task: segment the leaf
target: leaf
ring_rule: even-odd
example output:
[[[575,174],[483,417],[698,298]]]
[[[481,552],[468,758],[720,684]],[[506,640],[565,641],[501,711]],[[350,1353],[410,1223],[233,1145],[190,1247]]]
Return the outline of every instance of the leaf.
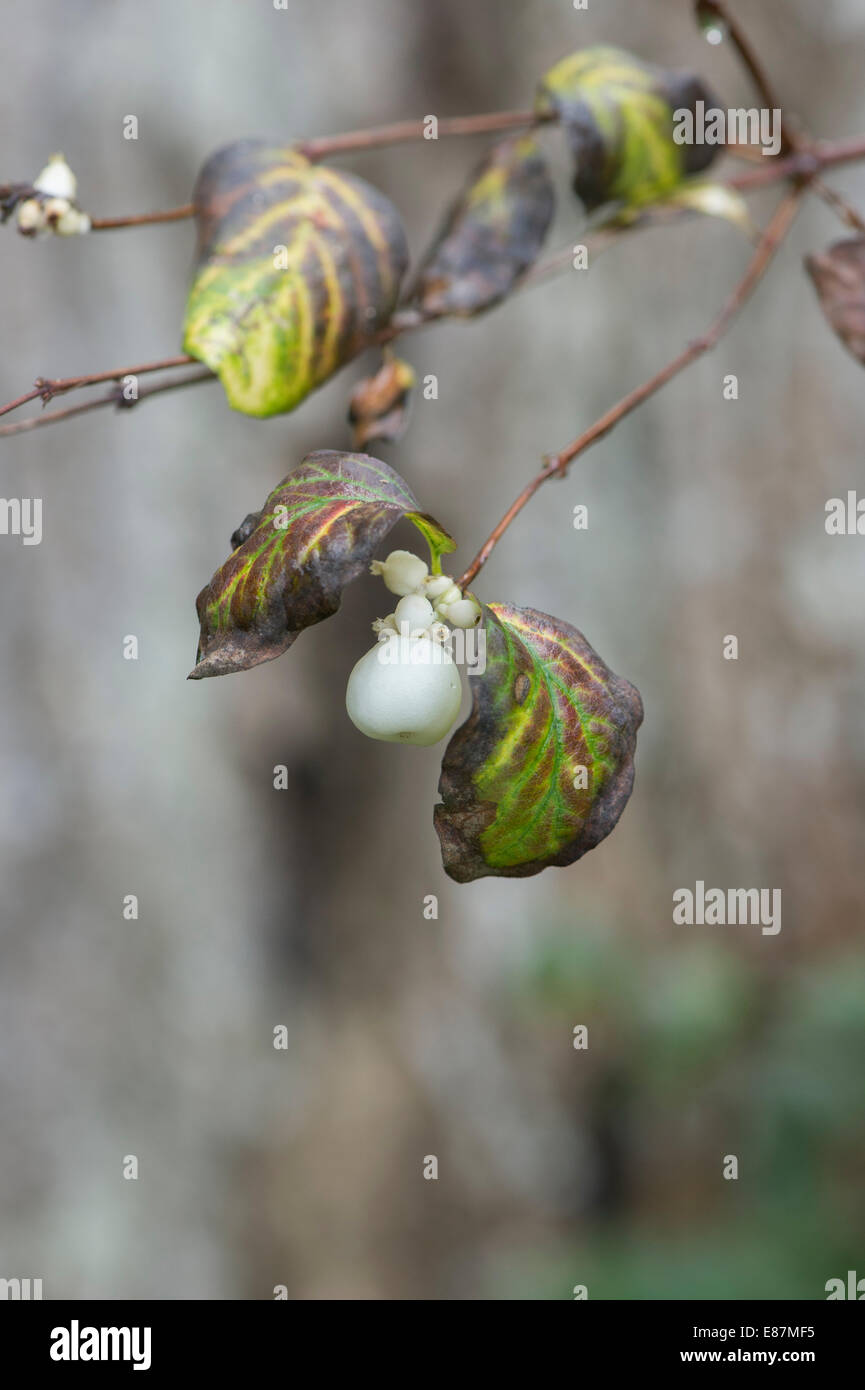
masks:
[[[805,266],[814,284],[822,310],[833,330],[851,354],[865,364],[865,237],[857,236],[834,243],[824,252],[805,256]]]
[[[503,299],[538,256],[553,215],[555,194],[545,161],[535,140],[527,135],[500,140],[473,173],[469,185],[454,204],[420,268],[411,299],[427,318],[448,315],[470,316],[484,311]]]
[[[246,669],[275,658],[290,647],[302,630],[336,613],[344,586],[367,571],[374,551],[398,520],[406,516],[425,534],[450,539],[437,522],[418,511],[418,503],[401,477],[385,463],[363,454],[320,451],[308,455],[269,495],[261,512],[249,514],[232,537],[233,552],[198,596],[196,603],[201,630],[193,680]]]
[[[632,791],[636,734],[644,713],[639,692],[627,681],[614,675],[574,627],[533,609],[495,603],[484,607],[486,670],[472,677],[473,711],[451,740],[445,752],[439,786],[442,801],[434,810],[446,873],[460,883],[485,876],[520,877],[534,875],[548,866],[568,866],[603,840],[616,824]]]
[[[441,574],[441,556],[453,552],[456,548],[456,542],[434,519],[427,514],[415,513],[408,516],[424,536],[430,549],[431,561],[430,569],[433,574]]]
[[[207,161],[199,176],[194,195],[198,234],[197,269],[186,308],[183,348],[218,374],[232,407],[251,415],[267,416],[293,409],[307,394],[363,349],[392,313],[408,258],[404,229],[396,209],[385,196],[359,178],[311,163],[297,150],[252,140],[226,146]]]
[[[352,448],[360,451],[375,441],[394,442],[403,436],[407,423],[409,394],[416,383],[416,373],[409,364],[395,356],[390,350],[385,350],[385,360],[376,374],[361,381],[352,393],[348,417],[352,430]]]
[[[667,71],[641,61],[622,50],[604,45],[581,50],[560,61],[542,79],[534,108],[540,117],[557,116],[565,129],[575,161],[574,190],[589,210],[616,199],[632,205],[655,201],[671,193],[685,177],[708,167],[719,148],[709,144],[679,145],[674,140],[674,111],[695,111],[697,101],[703,101],[708,109],[717,103],[699,77],[686,73]]]

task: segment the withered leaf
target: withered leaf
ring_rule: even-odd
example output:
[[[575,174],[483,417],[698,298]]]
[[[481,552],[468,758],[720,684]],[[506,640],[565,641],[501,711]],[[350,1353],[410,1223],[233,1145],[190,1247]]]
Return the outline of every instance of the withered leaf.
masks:
[[[470,677],[474,706],[468,719],[454,734],[445,752],[439,786],[442,801],[434,810],[446,873],[460,883],[486,876],[525,877],[551,866],[568,866],[602,841],[615,826],[633,789],[635,737],[644,713],[639,693],[628,681],[615,675],[573,626],[535,610],[497,603],[484,606],[485,671]]]
[[[693,113],[699,100],[708,108],[718,103],[701,79],[689,73],[661,69],[612,46],[597,46],[578,51],[556,64],[541,81],[534,109],[542,116],[557,115],[566,133],[574,160],[574,191],[589,210],[615,200],[634,206],[665,197],[687,176],[704,170],[718,153],[718,146],[705,143],[677,144],[674,138],[674,112],[684,109]]]
[[[232,537],[233,552],[198,596],[196,603],[200,626],[200,641],[191,680],[247,669],[276,657],[289,648],[302,630],[332,615],[339,608],[343,586],[366,572],[376,548],[399,519],[407,517],[442,549],[454,549],[454,542],[433,518],[419,511],[417,501],[402,478],[384,462],[362,454],[320,451],[308,455],[269,495],[261,511],[248,515]]]
[[[805,266],[814,284],[822,310],[833,330],[851,354],[865,364],[865,236],[856,236],[835,243],[822,253],[814,253],[805,257]]]
[[[364,348],[393,312],[408,257],[405,235],[397,209],[383,194],[356,176],[313,164],[297,150],[248,139],[225,147],[206,161],[193,194],[198,230],[197,268],[186,308],[183,349],[218,373],[231,406],[250,415],[267,416],[293,409],[306,395]]]
[[[523,135],[500,140],[474,172],[469,183],[451,209],[438,236],[421,264],[411,298],[426,318],[447,315],[470,316],[484,311],[503,299],[537,258],[550,224],[554,208],[554,190],[544,157],[533,137]]]
[[[416,380],[415,372],[410,365],[386,350],[383,364],[376,374],[361,381],[352,393],[348,416],[352,429],[352,448],[361,451],[375,441],[394,442],[403,436],[407,423],[409,397]]]

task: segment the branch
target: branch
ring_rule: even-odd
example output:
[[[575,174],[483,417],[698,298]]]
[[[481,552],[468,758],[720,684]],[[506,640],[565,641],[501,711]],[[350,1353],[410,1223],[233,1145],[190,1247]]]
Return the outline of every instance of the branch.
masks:
[[[334,154],[372,149],[426,138],[426,123],[423,119],[393,123],[380,127],[303,140],[296,143],[296,148],[314,162]],[[437,137],[482,134],[529,127],[538,123],[555,119],[554,115],[537,116],[534,112],[517,110],[462,117],[442,118],[438,120]],[[91,218],[91,228],[93,232],[180,221],[194,217],[195,207],[190,203],[173,209],[113,218]],[[25,185],[7,185],[7,192]]]
[[[760,61],[737,21],[729,11],[726,0],[697,0],[697,11],[703,18],[714,18],[725,27],[743,65],[750,76],[764,106],[781,113],[781,153],[799,152],[805,155],[817,153],[814,140],[793,129],[785,119],[780,102]],[[860,232],[865,232],[865,223],[857,211],[844,198],[815,177],[816,171],[809,173],[806,166],[799,177],[811,183],[813,190],[825,204],[833,209],[847,225]]]
[[[742,63],[752,80],[762,105],[770,110],[778,110],[781,114],[781,136],[782,154],[798,147],[798,138],[785,121],[781,104],[760,60],[736,18],[731,13],[725,0],[697,0],[697,12],[702,19],[716,19],[720,28],[725,29]]]
[[[800,151],[784,157],[766,158],[761,165],[734,176],[724,182],[727,187],[744,192],[750,192],[785,179],[798,180],[812,178],[824,170],[865,159],[865,136],[857,136],[849,139],[832,142],[816,143],[806,151]]]
[[[543,483],[553,476],[564,477],[571,462],[606,435],[623,419],[699,357],[711,350],[721,338],[729,325],[756,287],[786,236],[798,206],[803,190],[794,188],[779,204],[760,238],[755,252],[743,277],[704,336],[692,342],[678,355],[647,381],[624,397],[562,451],[546,458],[543,468],[523,489],[491,533],[457,584],[463,591],[471,584],[512,522]]]
[[[195,209],[194,204],[188,204],[172,209],[117,218],[91,218],[90,231],[99,231],[153,224],[174,222],[190,218],[194,215]]]
[[[810,181],[810,188],[818,194],[825,204],[833,209],[847,225],[861,234],[865,234],[865,220],[851,204],[840,194],[816,177]]]
[[[106,395],[81,404],[16,422],[0,427],[0,438],[25,432],[44,425],[59,422],[83,414],[95,409],[111,406],[124,410],[133,408],[146,399],[191,385],[218,380],[210,369],[178,379],[171,380],[145,388],[135,399],[125,399],[119,386]]]
[[[427,139],[427,123],[424,119],[399,122],[380,127],[315,138],[298,142],[296,147],[310,159],[315,161],[337,154],[371,149],[395,144]],[[444,117],[437,120],[437,137],[464,136],[493,133],[532,126],[557,119],[555,113],[540,115],[530,110],[515,110],[460,117]]]
[[[33,389],[0,408],[0,416],[7,414],[22,405],[39,398],[46,403],[61,394],[129,376],[137,376],[190,364],[197,360],[186,354],[132,367],[125,367],[82,376],[66,378],[37,378]]]

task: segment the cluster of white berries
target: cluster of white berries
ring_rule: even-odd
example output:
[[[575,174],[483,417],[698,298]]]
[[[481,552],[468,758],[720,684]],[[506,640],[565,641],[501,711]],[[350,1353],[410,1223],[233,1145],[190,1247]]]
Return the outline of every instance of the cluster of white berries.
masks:
[[[63,236],[77,235],[89,232],[91,225],[90,217],[76,206],[77,179],[61,154],[55,154],[33,182],[35,195],[25,199],[19,203],[16,216],[18,229],[23,235],[34,236],[43,231],[50,231]]]
[[[447,646],[453,627],[472,628],[480,623],[483,611],[474,599],[465,598],[450,576],[430,574],[425,562],[409,551],[392,551],[385,561],[373,561],[371,569],[399,599],[392,614],[373,622],[378,644],[357,662],[350,675],[346,695],[347,712],[352,721],[365,735],[380,740],[426,745],[434,744],[448,732],[458,715],[462,691],[457,667]]]

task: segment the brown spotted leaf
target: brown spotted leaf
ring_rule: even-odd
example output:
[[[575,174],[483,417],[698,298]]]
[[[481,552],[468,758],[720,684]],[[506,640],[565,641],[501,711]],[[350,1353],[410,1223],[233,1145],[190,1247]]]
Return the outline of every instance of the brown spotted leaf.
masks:
[[[570,865],[605,838],[616,824],[632,791],[636,734],[644,713],[638,690],[612,672],[573,626],[532,609],[496,603],[484,607],[485,670],[470,677],[474,709],[445,749],[439,788],[443,800],[434,810],[446,873],[460,883],[486,876],[525,877],[549,867]]]
[[[477,314],[502,300],[536,259],[548,230],[554,207],[554,189],[542,154],[533,137],[523,135],[499,141],[475,171],[467,187],[450,211],[439,234],[419,270],[412,298],[425,317]]]
[[[851,354],[865,364],[865,237],[857,236],[834,243],[825,252],[811,254],[805,258],[805,265],[815,286],[821,307],[831,327]]]
[[[392,313],[407,263],[407,244],[399,214],[385,195],[355,176],[312,163],[297,150],[248,139],[225,147],[206,161],[193,194],[198,230],[197,268],[186,308],[183,349],[218,373],[231,406],[250,415],[267,416],[293,409],[305,396],[363,349]]]
[[[416,381],[415,372],[409,364],[386,349],[384,363],[374,376],[363,379],[352,393],[348,416],[352,429],[352,448],[361,451],[375,441],[394,442],[401,438],[407,425],[409,396]]]
[[[248,515],[232,537],[233,552],[196,599],[201,632],[193,679],[221,675],[252,667],[276,657],[289,648],[302,630],[332,615],[339,608],[343,586],[366,572],[375,550],[396,522],[404,517],[412,520],[426,538],[442,550],[452,550],[455,544],[432,517],[419,512],[416,500],[402,478],[384,462],[362,454],[320,451],[308,455],[269,495],[261,511]]]

